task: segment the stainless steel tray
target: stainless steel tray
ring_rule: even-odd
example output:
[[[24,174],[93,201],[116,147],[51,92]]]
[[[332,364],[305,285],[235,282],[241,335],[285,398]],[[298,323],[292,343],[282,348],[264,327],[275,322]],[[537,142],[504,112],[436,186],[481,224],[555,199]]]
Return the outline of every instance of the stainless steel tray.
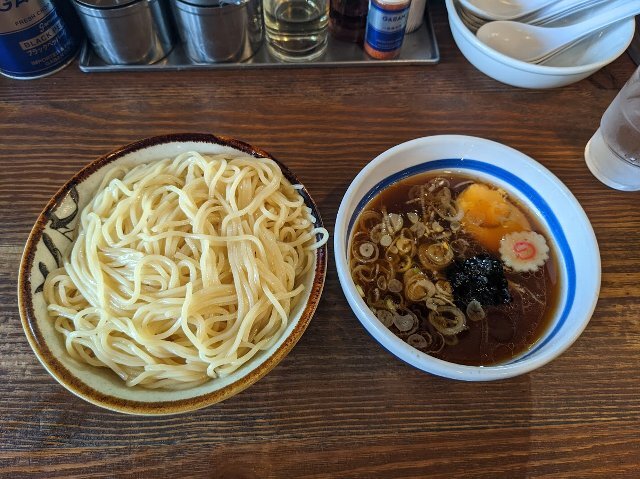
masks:
[[[303,67],[316,66],[326,67],[347,66],[376,66],[404,64],[409,65],[434,64],[439,62],[439,49],[427,7],[425,11],[425,20],[419,29],[405,36],[400,55],[397,59],[389,60],[375,60],[371,58],[356,44],[336,40],[329,35],[328,49],[322,57],[311,62],[281,62],[270,55],[264,44],[255,55],[247,61],[239,63],[214,63],[202,64],[191,61],[185,53],[182,45],[178,43],[167,57],[159,62],[148,65],[113,65],[104,63],[94,52],[87,41],[80,52],[79,64],[80,70],[84,72],[147,71],[202,69],[241,68]]]

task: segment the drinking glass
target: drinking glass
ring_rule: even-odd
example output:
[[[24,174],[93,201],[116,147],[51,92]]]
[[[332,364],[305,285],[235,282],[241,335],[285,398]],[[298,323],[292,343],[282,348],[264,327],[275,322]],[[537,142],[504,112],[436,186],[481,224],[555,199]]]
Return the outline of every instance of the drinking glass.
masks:
[[[327,46],[329,7],[329,0],[263,0],[263,8],[267,43],[270,53],[280,60],[287,61],[309,61],[317,58],[323,54]]]
[[[602,182],[608,186],[622,190],[640,190],[640,66],[615,98],[603,115],[600,126],[587,145],[585,152],[585,160],[591,172]]]

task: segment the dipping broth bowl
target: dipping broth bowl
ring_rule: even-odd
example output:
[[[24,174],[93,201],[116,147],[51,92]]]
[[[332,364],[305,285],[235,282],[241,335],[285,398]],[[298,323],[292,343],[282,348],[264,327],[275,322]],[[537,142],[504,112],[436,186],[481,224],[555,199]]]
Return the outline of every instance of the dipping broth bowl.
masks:
[[[517,150],[489,140],[467,136],[443,135],[416,139],[393,147],[372,160],[356,177],[349,187],[339,207],[334,233],[335,260],[340,283],[351,308],[365,329],[391,354],[423,371],[448,378],[470,381],[483,381],[507,378],[527,373],[548,363],[565,351],[579,336],[588,323],[596,305],[600,286],[600,259],[598,246],[591,224],[578,202],[564,184],[542,165]],[[350,273],[349,258],[350,237],[358,216],[371,198],[388,186],[406,177],[429,172],[447,172],[463,174],[494,185],[503,189],[535,217],[549,237],[552,249],[557,259],[560,288],[559,300],[552,318],[544,333],[527,351],[501,364],[489,366],[465,366],[437,359],[410,346],[383,325],[371,311],[357,290]]]
[[[273,158],[266,152],[236,139],[208,134],[185,133],[148,138],[122,147],[94,161],[72,177],[53,197],[40,215],[27,240],[20,267],[18,288],[19,306],[23,327],[31,347],[46,370],[66,389],[93,404],[110,410],[139,415],[164,415],[188,412],[222,401],[242,391],[268,373],[289,353],[306,329],[317,307],[324,284],[327,249],[326,244],[316,250],[314,266],[303,279],[305,287],[302,297],[290,314],[289,322],[283,334],[269,349],[262,351],[230,375],[206,382],[198,386],[181,390],[149,389],[139,386],[128,387],[111,369],[94,367],[74,359],[66,352],[62,335],[55,330],[53,321],[48,315],[42,289],[46,274],[56,268],[61,256],[70,249],[77,233],[79,213],[91,200],[107,168],[118,164],[135,165],[165,158],[173,158],[184,152],[195,151],[203,154],[242,153],[257,157]],[[316,226],[321,227],[322,221],[316,206],[306,189],[302,185],[299,190],[316,221]],[[283,164],[275,160],[291,184],[301,184],[292,172]]]
[[[564,86],[581,80],[591,75],[623,54],[633,39],[635,23],[633,18],[613,25],[596,34],[591,35],[544,64],[534,64],[514,59],[491,48],[479,40],[463,21],[458,10],[461,6],[457,0],[445,0],[450,27],[455,42],[462,53],[473,66],[490,77],[507,84],[518,87],[534,89],[544,89]],[[579,17],[586,18],[592,13],[588,11]]]

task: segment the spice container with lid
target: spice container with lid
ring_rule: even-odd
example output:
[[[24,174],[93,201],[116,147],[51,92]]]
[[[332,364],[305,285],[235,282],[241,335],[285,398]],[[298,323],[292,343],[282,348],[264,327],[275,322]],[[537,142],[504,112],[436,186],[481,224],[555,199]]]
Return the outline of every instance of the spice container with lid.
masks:
[[[397,57],[400,53],[404,37],[408,14],[411,0],[371,0],[367,20],[364,47],[367,54],[372,57],[378,59],[392,59]]]
[[[49,0],[16,0],[15,2],[5,1],[0,5],[0,74],[17,79],[35,79],[54,73],[68,65],[75,57],[81,42],[80,29],[76,27],[75,15],[66,3]]]
[[[197,63],[236,62],[245,61],[256,53],[263,41],[264,32],[261,0],[171,0],[172,7],[178,30],[188,56]]]
[[[171,51],[173,44],[173,36],[161,0],[72,0],[93,48],[97,55],[105,62],[111,64],[148,64],[156,62],[163,58]]]

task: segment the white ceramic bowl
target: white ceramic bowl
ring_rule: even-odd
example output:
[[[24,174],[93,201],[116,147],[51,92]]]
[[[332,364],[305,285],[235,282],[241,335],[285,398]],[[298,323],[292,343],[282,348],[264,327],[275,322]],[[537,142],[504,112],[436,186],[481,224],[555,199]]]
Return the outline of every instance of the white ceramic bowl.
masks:
[[[517,60],[496,51],[483,43],[465,26],[456,9],[458,2],[454,0],[445,0],[448,13],[450,27],[456,44],[467,60],[483,73],[501,82],[518,87],[540,89],[564,86],[586,78],[614,60],[624,52],[633,38],[635,23],[633,18],[605,29],[599,34],[591,36],[570,49],[560,54],[546,65],[536,65]],[[585,18],[590,14],[586,12]]]
[[[381,345],[402,360],[424,371],[449,378],[473,381],[495,380],[523,374],[548,363],[568,348],[578,337],[586,326],[596,305],[600,284],[600,259],[598,245],[588,218],[571,192],[548,170],[534,160],[511,148],[485,139],[463,136],[446,135],[421,138],[394,147],[375,158],[354,178],[339,207],[334,233],[335,259],[340,282],[349,304],[364,327]],[[561,290],[557,311],[545,333],[528,351],[504,364],[480,367],[459,365],[434,358],[411,347],[385,327],[370,310],[358,293],[349,271],[348,246],[352,226],[361,210],[378,191],[404,177],[423,172],[443,170],[464,173],[500,186],[532,212],[552,238],[552,243],[558,260]]]
[[[148,389],[136,386],[128,387],[117,375],[107,368],[97,368],[75,360],[66,352],[62,336],[55,330],[53,322],[49,317],[42,291],[43,280],[71,247],[77,233],[78,214],[90,201],[107,169],[117,164],[130,166],[176,156],[187,151],[196,151],[206,154],[228,153],[233,154],[242,153],[257,157],[272,157],[266,152],[236,139],[205,134],[193,134],[185,133],[148,138],[122,147],[94,161],[71,178],[53,197],[40,215],[27,241],[20,268],[18,291],[21,319],[28,341],[41,363],[58,382],[74,394],[98,406],[125,413],[143,415],[160,415],[180,413],[197,409],[223,400],[240,392],[268,373],[286,356],[303,334],[318,304],[325,280],[327,245],[316,250],[314,266],[303,280],[305,287],[304,297],[291,312],[288,325],[280,339],[268,349],[259,353],[229,376],[209,381],[199,386],[181,390]],[[316,219],[317,227],[323,225],[315,204],[303,186],[299,191]],[[276,159],[285,177],[293,184],[301,184],[292,172]]]

